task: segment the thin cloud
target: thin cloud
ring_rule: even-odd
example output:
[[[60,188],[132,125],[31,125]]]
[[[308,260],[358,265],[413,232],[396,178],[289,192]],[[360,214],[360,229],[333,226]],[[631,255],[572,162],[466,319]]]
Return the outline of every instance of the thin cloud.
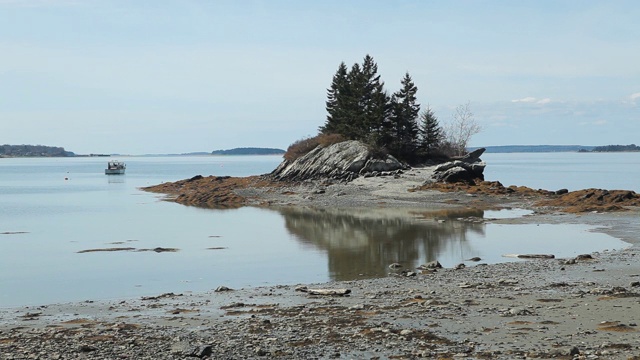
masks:
[[[526,98],[511,100],[511,102],[516,103],[532,103],[536,102],[536,98],[532,97],[524,97]]]
[[[538,99],[534,97],[524,97],[526,98],[510,100],[513,103],[523,103],[538,104],[542,105],[547,104],[552,102],[551,98]]]
[[[86,3],[86,1],[76,0],[0,0],[0,6],[11,7],[31,8],[50,7],[58,7],[75,6],[82,5]]]
[[[599,119],[599,120],[584,122],[582,122],[578,123],[582,126],[604,126],[608,124],[609,123],[608,121],[603,119]]]
[[[636,93],[635,93],[631,95],[630,95],[629,99],[630,97],[631,102],[635,104],[636,101],[640,99],[640,92]]]

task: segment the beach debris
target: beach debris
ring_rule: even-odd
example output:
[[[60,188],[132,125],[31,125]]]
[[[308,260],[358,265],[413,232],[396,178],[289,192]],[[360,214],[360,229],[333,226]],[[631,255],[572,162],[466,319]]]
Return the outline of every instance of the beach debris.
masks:
[[[390,270],[391,269],[395,269],[402,268],[402,265],[398,263],[393,263],[389,265]]]
[[[342,288],[334,289],[311,289],[306,286],[299,286],[295,288],[295,291],[305,292],[311,295],[337,296],[344,296],[351,293],[351,290]]]
[[[141,300],[145,300],[143,301],[150,300],[158,300],[166,298],[172,298],[176,297],[183,296],[182,294],[176,294],[172,292],[168,293],[164,293],[160,295],[156,296],[149,296],[141,297]]]
[[[153,251],[157,253],[166,252],[175,252],[179,251],[179,249],[173,248],[155,247],[157,248],[149,249],[141,249],[137,251]]]
[[[232,291],[234,290],[230,288],[225,286],[219,286],[213,291],[217,292],[221,292]]]
[[[199,345],[195,346],[185,347],[184,352],[183,350],[182,354],[187,357],[192,357],[203,358],[208,357],[212,355],[212,346],[210,345]]]
[[[410,277],[417,276],[417,273],[413,271],[407,270],[402,270],[400,274],[401,275],[406,277]]]
[[[457,264],[454,268],[454,269],[459,270],[466,268],[466,265],[463,263],[459,263],[461,264]]]
[[[442,265],[436,260],[422,265],[416,268],[419,270],[436,269],[442,268]]]
[[[102,252],[106,252],[125,251],[133,251],[137,249],[130,247],[116,247],[114,248],[104,248],[88,249],[79,251],[76,253]]]
[[[476,262],[481,261],[481,258],[479,257],[473,257],[469,259],[466,261],[471,261]]]
[[[506,254],[502,256],[505,257],[512,258],[529,259],[554,259],[556,255],[548,254]]]

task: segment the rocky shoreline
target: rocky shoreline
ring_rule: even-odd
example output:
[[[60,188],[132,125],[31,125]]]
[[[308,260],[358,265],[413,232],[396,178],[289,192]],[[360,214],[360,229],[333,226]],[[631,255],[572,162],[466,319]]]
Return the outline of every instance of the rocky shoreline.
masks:
[[[362,176],[349,181],[272,182],[266,177],[235,178],[199,177],[145,189],[172,195],[168,199],[189,205],[217,207],[266,206],[441,209],[470,208],[493,209],[509,207],[535,210],[533,216],[492,221],[523,224],[566,223],[588,224],[632,244],[628,249],[587,254],[569,259],[541,259],[486,265],[481,260],[465,262],[464,266],[443,269],[434,264],[416,269],[402,267],[402,263],[389,267],[389,276],[379,279],[238,289],[228,289],[222,284],[212,284],[208,293],[162,294],[149,297],[0,309],[0,359],[182,359],[311,358],[398,359],[428,358],[445,359],[503,359],[526,358],[601,359],[640,359],[640,246],[640,212],[633,196],[616,204],[627,211],[606,212],[594,211],[559,212],[565,191],[544,193],[536,190],[502,187],[493,182],[472,185],[474,189],[423,187],[435,168],[425,167],[385,176]],[[578,200],[613,197],[609,192],[584,196]]]
[[[503,359],[524,358],[637,359],[640,354],[638,327],[640,304],[640,269],[637,264],[640,251],[634,246],[623,251],[598,253],[571,259],[550,259],[488,265],[477,264],[458,269],[397,270],[380,279],[303,285],[310,289],[349,289],[347,296],[312,295],[293,285],[233,290],[221,287],[204,294],[169,294],[133,299],[63,304],[0,310],[0,359],[174,359],[197,358],[226,359],[257,358],[326,358],[399,359],[428,358]]]

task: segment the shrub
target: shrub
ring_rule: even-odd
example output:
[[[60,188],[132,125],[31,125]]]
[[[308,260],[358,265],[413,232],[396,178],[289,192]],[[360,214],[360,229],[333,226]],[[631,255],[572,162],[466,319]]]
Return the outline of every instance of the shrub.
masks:
[[[284,155],[284,159],[288,161],[293,161],[298,158],[306,154],[318,146],[326,147],[331,145],[345,141],[345,139],[342,135],[338,134],[321,134],[314,137],[306,138],[298,140],[291,144]]]

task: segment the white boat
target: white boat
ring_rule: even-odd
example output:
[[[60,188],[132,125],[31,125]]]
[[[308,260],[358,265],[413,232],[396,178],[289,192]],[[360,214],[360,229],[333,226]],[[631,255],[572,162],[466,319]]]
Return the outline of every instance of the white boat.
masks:
[[[108,175],[117,175],[124,174],[125,172],[126,167],[125,163],[120,161],[114,160],[108,162],[108,166],[105,170],[105,174]]]

